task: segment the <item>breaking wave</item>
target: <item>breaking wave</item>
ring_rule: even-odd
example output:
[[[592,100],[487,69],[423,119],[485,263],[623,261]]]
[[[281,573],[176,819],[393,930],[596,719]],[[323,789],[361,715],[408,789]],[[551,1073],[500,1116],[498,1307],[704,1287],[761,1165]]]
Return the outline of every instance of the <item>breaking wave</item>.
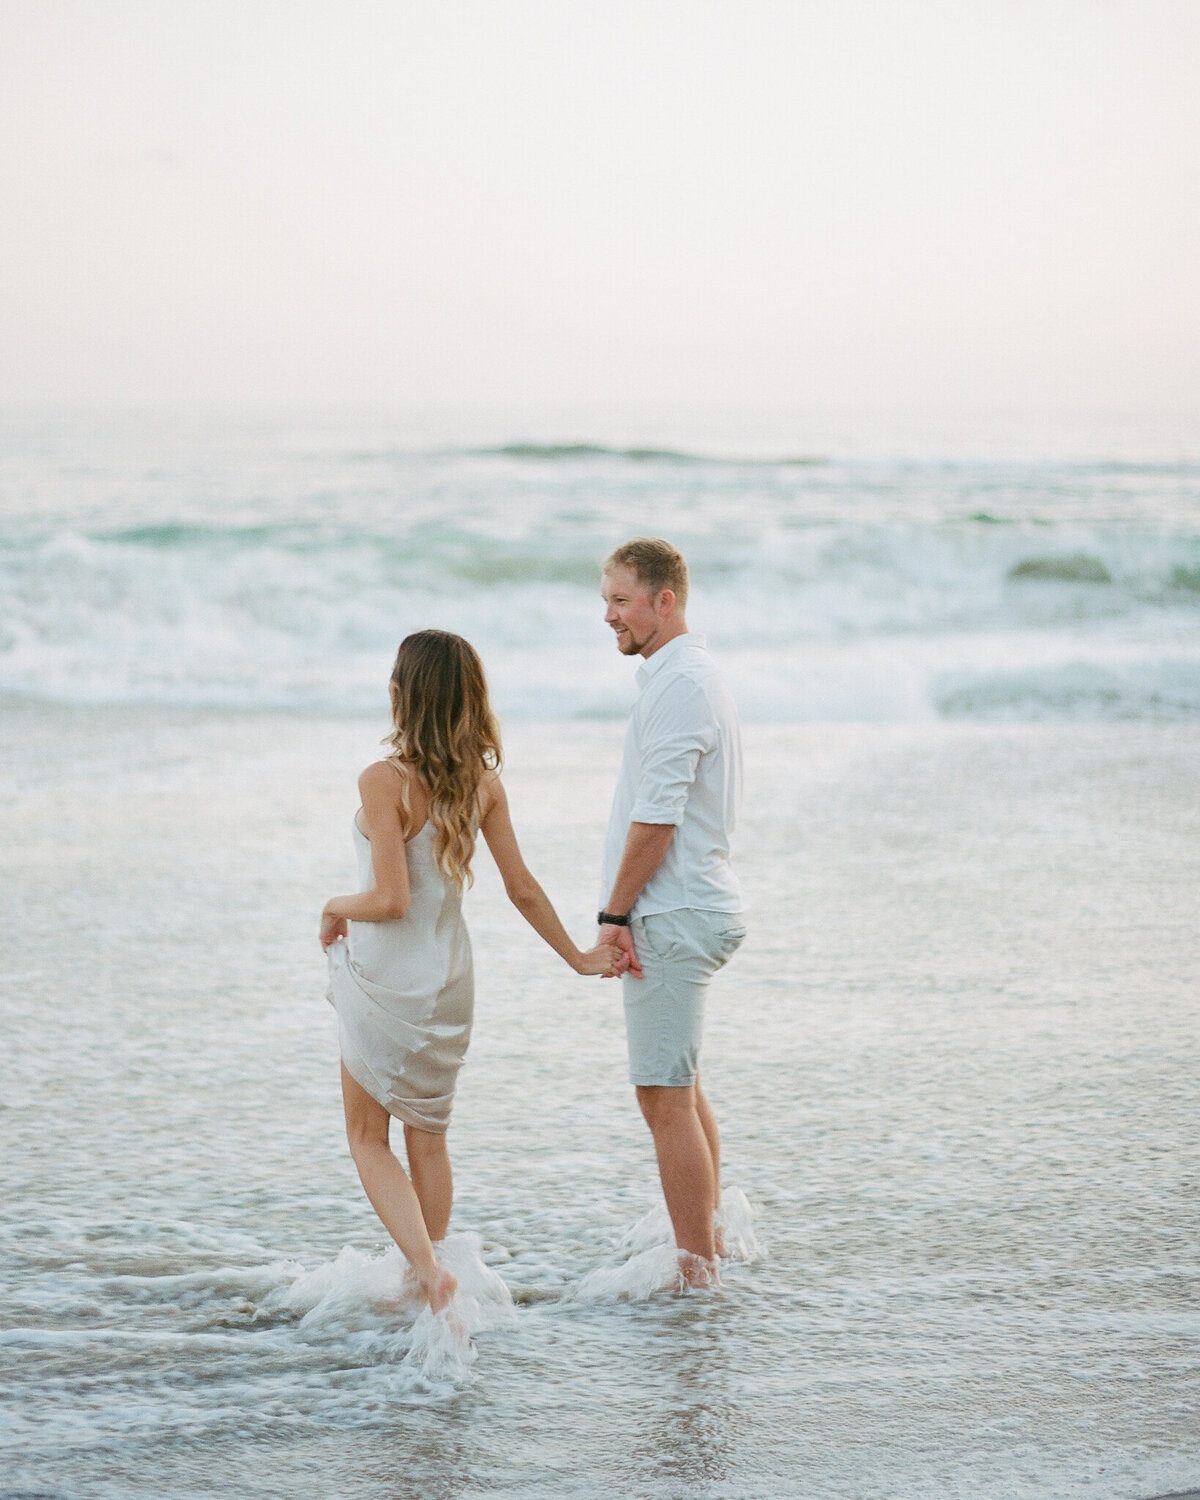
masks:
[[[736,442],[696,424],[671,442],[614,441],[581,424],[586,440],[515,438],[436,445],[437,434],[365,422],[216,420],[194,428],[131,417],[108,428],[98,418],[13,426],[0,471],[0,694],[103,703],[141,702],[338,712],[383,712],[386,675],[398,639],[429,625],[458,631],[479,645],[502,714],[551,719],[623,715],[635,690],[629,664],[616,656],[600,615],[598,564],[622,538],[639,533],[671,536],[690,559],[694,599],[689,618],[721,654],[747,717],[778,720],[1076,716],[1175,717],[1200,714],[1200,467],[1189,453],[1046,460],[834,457],[829,443]]]
[[[613,651],[601,618],[597,566],[607,540],[594,524],[501,535],[461,518],[455,524],[420,520],[390,532],[325,523],[238,526],[176,522],[8,539],[0,548],[0,693],[96,702],[155,702],[369,712],[381,706],[388,662],[403,634],[432,625],[459,631],[480,646],[502,713],[549,719],[621,714],[631,700],[631,673]],[[754,534],[701,525],[679,537],[693,565],[694,618],[731,670],[745,714],[768,719],[1079,715],[1175,717],[1200,713],[1200,532],[1123,527],[1028,528],[967,521],[932,526],[824,523]]]

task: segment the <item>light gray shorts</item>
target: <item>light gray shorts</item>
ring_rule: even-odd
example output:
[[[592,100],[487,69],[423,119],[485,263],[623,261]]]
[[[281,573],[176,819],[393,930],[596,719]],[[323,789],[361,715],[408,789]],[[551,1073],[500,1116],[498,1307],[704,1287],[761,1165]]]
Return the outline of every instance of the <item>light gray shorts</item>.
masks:
[[[643,979],[622,976],[631,1083],[638,1086],[688,1087],[696,1079],[708,980],[734,953],[747,933],[740,914],[698,909],[683,909],[633,919],[631,936],[643,970]]]

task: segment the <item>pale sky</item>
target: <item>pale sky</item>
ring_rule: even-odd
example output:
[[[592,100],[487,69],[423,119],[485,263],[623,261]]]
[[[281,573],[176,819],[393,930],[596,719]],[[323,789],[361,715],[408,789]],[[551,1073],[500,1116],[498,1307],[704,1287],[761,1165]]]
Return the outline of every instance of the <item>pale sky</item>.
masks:
[[[451,0],[0,0],[0,401],[622,402],[1200,408],[1200,2],[1193,0]]]

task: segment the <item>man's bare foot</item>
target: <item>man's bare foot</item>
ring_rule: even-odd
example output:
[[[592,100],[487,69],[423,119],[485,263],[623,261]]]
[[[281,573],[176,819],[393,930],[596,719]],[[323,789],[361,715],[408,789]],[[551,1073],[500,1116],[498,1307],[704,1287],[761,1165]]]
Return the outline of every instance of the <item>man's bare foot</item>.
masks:
[[[684,1250],[678,1250],[678,1258],[680,1279],[687,1288],[708,1288],[721,1284],[717,1260],[711,1260]]]
[[[422,1290],[430,1308],[435,1314],[449,1306],[457,1290],[457,1280],[452,1273],[440,1266],[435,1266],[434,1272],[429,1278],[421,1283]]]

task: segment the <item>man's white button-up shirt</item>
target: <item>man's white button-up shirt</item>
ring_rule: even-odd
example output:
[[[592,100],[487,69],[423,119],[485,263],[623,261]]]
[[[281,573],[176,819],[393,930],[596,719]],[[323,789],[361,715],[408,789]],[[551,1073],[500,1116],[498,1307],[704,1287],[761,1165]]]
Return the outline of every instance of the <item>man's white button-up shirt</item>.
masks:
[[[687,632],[672,639],[646,659],[637,672],[640,694],[631,715],[606,838],[601,904],[607,900],[618,872],[630,823],[673,824],[677,830],[660,865],[635,902],[631,915],[640,917],[687,908],[735,912],[743,908],[741,890],[730,862],[730,845],[741,797],[741,752],[739,726],[734,702],[700,635]]]

